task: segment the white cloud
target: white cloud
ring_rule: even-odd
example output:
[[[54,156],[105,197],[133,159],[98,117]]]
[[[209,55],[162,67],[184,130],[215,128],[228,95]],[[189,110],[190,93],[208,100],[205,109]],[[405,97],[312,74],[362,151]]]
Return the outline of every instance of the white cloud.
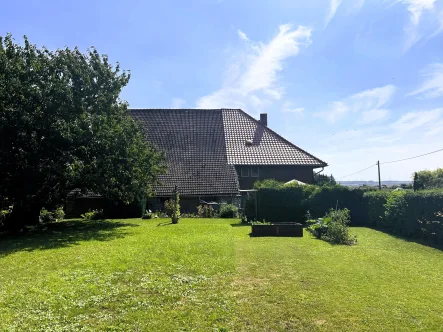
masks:
[[[370,119],[370,113],[375,112],[374,114],[378,114],[379,119],[383,112],[385,113],[388,111],[381,108],[386,105],[387,105],[395,93],[396,87],[392,85],[387,85],[385,86],[366,90],[348,97],[340,101],[332,102],[326,111],[314,113],[314,115],[325,119],[332,123],[333,123],[342,118],[349,112],[362,112],[364,118]]]
[[[416,95],[425,97],[426,98],[435,98],[443,96],[443,63],[437,63],[429,65],[422,73],[424,77],[427,78],[420,86],[418,89],[408,94],[412,96]]]
[[[247,41],[250,39],[247,36],[242,30],[238,29],[237,32],[238,35],[241,40]]]
[[[326,27],[335,15],[339,6],[341,5],[342,0],[330,0],[330,4],[328,14],[326,18],[325,19],[325,27]]]
[[[432,127],[435,122],[440,119],[443,112],[443,108],[434,109],[425,111],[410,112],[405,114],[398,120],[392,124],[392,128],[396,130],[403,131],[410,131],[423,126],[427,125]]]
[[[389,110],[385,109],[371,109],[373,110],[363,111],[362,113],[359,122],[363,124],[368,124],[381,121],[382,120],[386,119],[389,114]]]
[[[421,32],[419,28],[422,18],[425,13],[430,13],[434,18],[440,22],[440,27],[442,26],[443,22],[440,18],[440,15],[436,12],[435,7],[437,0],[392,0],[396,3],[400,3],[406,6],[410,17],[408,25],[404,29],[406,34],[406,38],[405,49],[406,51],[418,42],[423,37]],[[434,36],[443,30],[439,27],[432,36]]]
[[[303,117],[305,108],[301,107],[296,107],[293,102],[287,101],[283,104],[282,111],[284,113],[289,113],[294,114],[300,117]]]
[[[284,91],[284,87],[278,84],[278,73],[283,70],[283,64],[285,60],[298,54],[301,47],[311,43],[311,31],[310,27],[300,26],[295,30],[290,24],[280,25],[278,34],[267,44],[261,42],[257,43],[243,39],[241,34],[238,32],[240,38],[246,42],[246,51],[236,57],[237,60],[229,68],[229,75],[225,79],[223,86],[218,90],[206,96],[199,98],[196,103],[198,108],[240,107],[244,109],[265,107],[282,98]]]
[[[183,108],[183,107],[186,103],[187,102],[183,99],[179,98],[173,98],[171,104],[171,108]]]

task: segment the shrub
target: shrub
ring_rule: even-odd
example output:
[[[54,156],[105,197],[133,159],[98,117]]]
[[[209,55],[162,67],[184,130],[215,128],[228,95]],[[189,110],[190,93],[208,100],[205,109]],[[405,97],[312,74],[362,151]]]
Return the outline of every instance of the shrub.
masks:
[[[8,209],[0,210],[0,226],[3,226],[5,220],[8,218],[12,211],[12,206],[9,206]]]
[[[214,218],[218,216],[217,211],[210,205],[199,205],[198,207],[197,205],[198,215],[201,218]]]
[[[51,222],[55,221],[55,218],[53,212],[48,211],[46,208],[42,208],[40,212],[40,216],[39,220],[42,222]]]
[[[284,183],[276,180],[274,179],[263,179],[265,180],[260,180],[255,182],[253,187],[254,189],[267,188],[278,189],[283,187],[284,185]]]
[[[272,225],[272,223],[270,222],[268,222],[265,220],[261,221],[252,221],[248,224],[253,225]]]
[[[183,218],[197,218],[198,216],[197,214],[193,213],[182,213],[181,216]]]
[[[58,207],[53,213],[54,213],[54,218],[55,216],[56,221],[61,221],[63,220],[65,216],[65,213],[62,206]]]
[[[236,218],[238,215],[238,207],[232,204],[225,204],[221,206],[220,211],[220,218]]]
[[[169,199],[164,202],[164,210],[165,214],[169,217],[172,217],[173,212],[175,204],[175,203],[174,199]]]
[[[326,234],[328,228],[328,224],[330,220],[330,218],[320,218],[316,221],[311,221],[309,222],[310,226],[306,228],[311,234],[320,239]]]
[[[309,227],[308,226],[308,231],[316,237],[334,244],[344,244],[351,245],[357,243],[356,236],[350,235],[348,226],[350,222],[350,211],[347,209],[337,210],[331,209],[324,219],[320,220],[315,224]]]
[[[88,211],[80,216],[85,220],[98,220],[103,219],[103,210],[101,209],[99,210]]]
[[[155,214],[157,218],[168,218],[169,216],[163,211],[157,211],[153,213]]]
[[[152,219],[158,217],[154,214],[156,213],[153,213],[149,210],[150,211],[146,210],[142,217],[142,219]]]
[[[177,188],[175,188],[174,193],[174,199],[173,199],[171,204],[172,214],[171,213],[172,224],[177,224],[180,217],[180,205],[179,203],[180,199],[179,194],[177,190]]]
[[[58,207],[56,210],[52,211],[47,210],[46,208],[42,208],[40,212],[39,220],[42,222],[51,222],[60,221],[64,219],[65,213],[63,209],[63,207]]]

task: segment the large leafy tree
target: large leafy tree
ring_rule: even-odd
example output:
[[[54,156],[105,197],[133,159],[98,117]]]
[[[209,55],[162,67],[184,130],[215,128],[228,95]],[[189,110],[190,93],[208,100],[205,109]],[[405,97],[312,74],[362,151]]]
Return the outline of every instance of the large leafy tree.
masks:
[[[143,130],[128,114],[127,104],[119,99],[120,92],[129,81],[129,73],[121,71],[118,62],[114,67],[110,64],[106,55],[101,55],[93,48],[82,54],[77,48],[52,51],[31,44],[25,36],[23,45],[15,43],[10,34],[0,40],[0,199],[11,201],[14,207],[8,225],[18,229],[29,223],[36,223],[42,206],[58,202],[72,188],[86,188],[114,200],[131,202],[149,194],[160,173],[164,171],[163,155],[146,142]]]

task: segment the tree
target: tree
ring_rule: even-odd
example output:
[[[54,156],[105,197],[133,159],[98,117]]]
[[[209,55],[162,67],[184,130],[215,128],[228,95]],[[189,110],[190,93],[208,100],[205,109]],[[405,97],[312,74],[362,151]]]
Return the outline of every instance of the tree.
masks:
[[[144,131],[129,115],[126,102],[119,100],[120,91],[129,82],[130,74],[120,70],[119,63],[113,68],[106,55],[100,55],[94,47],[83,54],[76,48],[52,51],[32,45],[25,36],[23,45],[16,44],[10,34],[0,40],[0,200],[7,200],[13,203],[13,210],[7,224],[11,229],[20,229],[26,224],[36,224],[41,207],[60,201],[69,189],[78,188],[91,190],[111,199],[129,203],[149,195],[158,175],[164,171],[164,156],[147,143]]]
[[[413,173],[414,190],[427,189],[443,188],[443,169],[439,168],[432,171],[426,170]]]
[[[336,181],[332,174],[329,176],[324,174],[316,173],[318,174],[314,174],[314,182],[315,184],[320,186],[325,185],[335,185],[336,183]]]

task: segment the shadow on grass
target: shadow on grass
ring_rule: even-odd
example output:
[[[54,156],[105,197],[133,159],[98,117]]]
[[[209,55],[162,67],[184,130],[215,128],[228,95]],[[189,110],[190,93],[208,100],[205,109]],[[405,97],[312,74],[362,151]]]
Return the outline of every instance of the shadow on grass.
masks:
[[[15,234],[6,233],[0,234],[0,257],[21,251],[28,251],[54,249],[76,245],[83,241],[88,241],[92,240],[99,241],[108,241],[124,237],[130,233],[122,228],[127,227],[138,227],[138,225],[130,223],[100,220],[94,221],[71,220],[58,223],[51,223],[46,225],[22,234]]]
[[[171,221],[170,222],[166,222],[160,223],[157,225],[157,227],[162,226],[164,226],[173,225]]]
[[[402,240],[408,242],[416,243],[421,245],[433,248],[439,250],[443,251],[443,244],[435,242],[437,241],[435,240],[429,239],[425,239],[409,237],[391,233],[385,230],[376,229],[374,228],[370,228],[372,229],[381,232],[385,233],[397,239]]]

